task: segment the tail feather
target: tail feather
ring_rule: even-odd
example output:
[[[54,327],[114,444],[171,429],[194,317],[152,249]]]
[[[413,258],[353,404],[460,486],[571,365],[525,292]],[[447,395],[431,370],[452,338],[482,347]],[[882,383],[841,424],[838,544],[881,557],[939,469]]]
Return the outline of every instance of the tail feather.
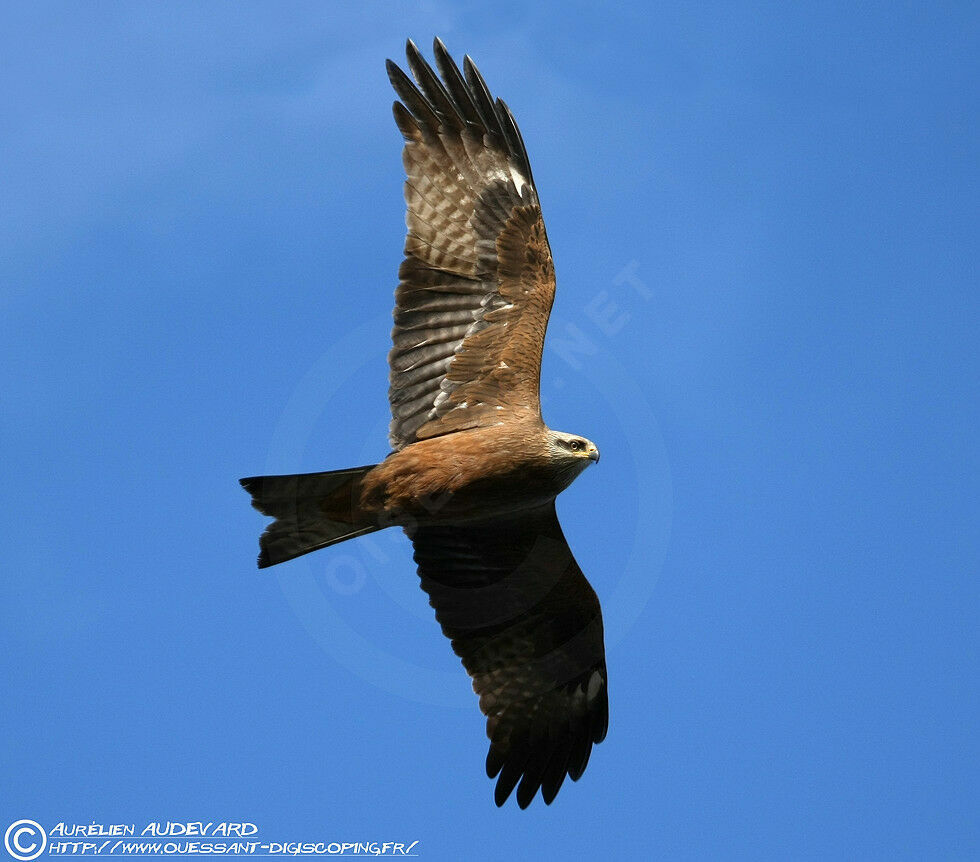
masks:
[[[240,484],[251,494],[253,508],[275,519],[260,537],[259,567],[264,568],[346,540],[375,531],[381,527],[359,506],[361,480],[375,465],[327,472],[278,476],[260,476],[241,479]]]

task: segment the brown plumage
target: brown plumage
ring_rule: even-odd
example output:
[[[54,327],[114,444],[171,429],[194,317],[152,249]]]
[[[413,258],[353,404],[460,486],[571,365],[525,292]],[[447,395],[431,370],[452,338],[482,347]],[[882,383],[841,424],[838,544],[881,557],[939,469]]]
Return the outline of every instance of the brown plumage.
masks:
[[[550,430],[542,421],[539,396],[541,356],[556,285],[552,257],[523,140],[507,105],[493,97],[468,56],[462,74],[438,38],[433,46],[441,81],[410,41],[406,51],[414,82],[390,60],[387,71],[400,100],[393,105],[396,122],[403,135],[407,234],[394,313],[393,347],[389,355],[392,453],[382,463],[343,471],[243,479],[257,509],[275,518],[261,538],[260,568],[388,526],[401,526],[413,540],[419,575],[443,630],[473,680],[491,739],[486,772],[497,779],[495,799],[500,806],[516,787],[519,806],[526,807],[537,792],[550,804],[567,774],[576,781],[585,769],[593,745],[605,738],[608,716],[601,614],[598,599],[573,558],[556,517],[554,499],[587,466],[598,459],[598,449],[587,439]]]

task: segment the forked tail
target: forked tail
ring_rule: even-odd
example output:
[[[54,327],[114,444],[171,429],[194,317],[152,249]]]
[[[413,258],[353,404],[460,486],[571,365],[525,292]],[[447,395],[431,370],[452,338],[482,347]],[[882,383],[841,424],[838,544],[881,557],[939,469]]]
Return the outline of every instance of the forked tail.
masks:
[[[241,479],[240,484],[251,494],[253,508],[275,519],[260,537],[259,567],[264,568],[349,539],[372,532],[380,528],[377,523],[359,504],[362,479],[375,465],[336,471],[278,476],[261,476]]]

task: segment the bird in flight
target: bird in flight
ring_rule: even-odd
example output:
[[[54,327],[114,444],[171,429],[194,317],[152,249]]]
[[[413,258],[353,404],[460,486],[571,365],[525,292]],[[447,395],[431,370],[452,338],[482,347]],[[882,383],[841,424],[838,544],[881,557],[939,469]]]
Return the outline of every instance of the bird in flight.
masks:
[[[555,293],[553,261],[526,150],[512,113],[501,99],[494,100],[475,64],[466,56],[462,73],[438,38],[433,50],[441,80],[410,40],[406,57],[414,81],[389,59],[386,68],[397,96],[392,112],[403,137],[408,232],[395,296],[393,346],[389,354],[392,452],[380,464],[327,472],[241,479],[257,510],[275,519],[260,537],[259,567],[266,567],[389,526],[401,526],[413,543],[418,572],[437,619],[472,680],[491,740],[486,765],[500,807],[515,789],[519,807],[526,808],[537,793],[550,805],[567,775],[576,781],[584,772],[594,743],[604,740],[608,722],[607,681],[599,600],[573,557],[556,515],[555,497],[599,457],[597,446],[582,436],[550,430],[543,422],[539,394],[541,362],[546,328]]]

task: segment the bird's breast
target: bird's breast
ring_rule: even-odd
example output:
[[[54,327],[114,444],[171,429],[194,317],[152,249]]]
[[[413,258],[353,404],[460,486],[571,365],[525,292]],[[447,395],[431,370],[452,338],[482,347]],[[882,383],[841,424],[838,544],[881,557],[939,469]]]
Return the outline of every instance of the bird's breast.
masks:
[[[557,474],[535,427],[516,432],[512,429],[488,428],[456,433],[417,442],[391,455],[364,479],[362,505],[388,524],[423,524],[456,523],[507,514],[542,505],[555,497],[568,484],[564,477]]]

